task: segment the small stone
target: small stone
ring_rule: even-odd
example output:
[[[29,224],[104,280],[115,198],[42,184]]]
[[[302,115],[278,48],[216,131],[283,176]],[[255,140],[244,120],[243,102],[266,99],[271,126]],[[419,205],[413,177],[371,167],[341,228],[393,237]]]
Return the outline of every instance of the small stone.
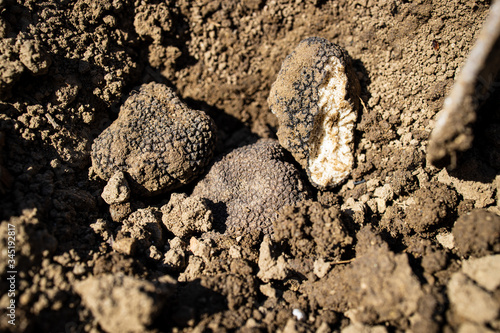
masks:
[[[323,258],[320,258],[314,262],[314,272],[317,277],[321,279],[322,278],[327,274],[332,264],[329,262],[325,262]]]
[[[76,276],[83,275],[86,271],[86,265],[83,263],[76,263],[74,267],[73,268],[73,274],[78,275]]]
[[[169,241],[169,245],[170,249],[165,254],[163,262],[164,266],[168,267],[168,268],[176,270],[180,270],[186,266],[186,255],[185,250],[186,244],[178,237],[176,237]]]
[[[208,239],[201,241],[194,237],[191,237],[189,246],[189,250],[196,256],[200,257],[206,262],[210,261],[210,257],[212,248],[212,245],[210,239]]]
[[[436,235],[436,237],[437,241],[445,248],[450,250],[454,248],[454,238],[452,233],[450,232],[442,232]]]

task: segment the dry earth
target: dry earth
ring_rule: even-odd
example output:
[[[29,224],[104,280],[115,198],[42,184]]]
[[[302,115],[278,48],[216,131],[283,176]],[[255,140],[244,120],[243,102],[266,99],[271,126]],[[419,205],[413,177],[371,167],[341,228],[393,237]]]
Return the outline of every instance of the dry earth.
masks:
[[[233,1],[78,0],[70,1],[0,0],[0,329],[7,332],[375,332],[500,332],[500,156],[500,88],[496,83],[482,99],[473,148],[460,157],[454,170],[438,169],[426,162],[426,146],[437,114],[481,28],[490,7],[489,1],[443,0],[267,1],[263,0]],[[171,87],[187,105],[210,115],[218,126],[216,157],[260,138],[276,138],[277,122],[265,101],[284,59],[302,39],[312,36],[321,36],[344,47],[353,59],[353,66],[361,84],[361,104],[355,136],[355,167],[348,181],[329,191],[310,190],[310,199],[279,211],[271,237],[253,228],[236,237],[219,232],[203,199],[189,197],[196,183],[176,189],[174,206],[171,192],[150,198],[133,195],[124,203],[108,205],[101,196],[106,184],[91,169],[90,149],[94,139],[116,119],[121,105],[141,84],[156,81]],[[9,297],[8,235],[10,226],[15,226],[15,297]],[[15,327],[9,321],[11,299],[15,301]],[[301,181],[308,183],[304,170]]]

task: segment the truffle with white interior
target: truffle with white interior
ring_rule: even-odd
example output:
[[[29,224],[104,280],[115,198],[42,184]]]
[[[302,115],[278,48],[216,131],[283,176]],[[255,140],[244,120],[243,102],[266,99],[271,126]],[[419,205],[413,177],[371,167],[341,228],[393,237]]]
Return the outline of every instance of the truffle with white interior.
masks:
[[[279,124],[278,135],[280,143],[288,150],[307,172],[310,180],[315,187],[322,189],[336,186],[348,177],[352,169],[354,160],[353,153],[354,132],[359,101],[360,86],[355,73],[351,66],[351,59],[345,50],[323,38],[311,37],[301,41],[294,51],[286,57],[276,80],[272,85],[268,101],[271,111],[277,116]]]

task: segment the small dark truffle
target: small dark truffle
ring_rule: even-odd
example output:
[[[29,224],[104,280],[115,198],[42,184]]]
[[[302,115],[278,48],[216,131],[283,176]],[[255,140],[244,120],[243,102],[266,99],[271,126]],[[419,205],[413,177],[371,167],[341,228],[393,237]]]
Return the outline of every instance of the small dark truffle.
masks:
[[[345,50],[323,38],[311,37],[302,41],[291,54],[286,57],[268,98],[268,103],[273,113],[277,116],[279,124],[278,137],[281,144],[288,150],[307,172],[313,185],[321,189],[330,188],[339,184],[348,177],[352,169],[354,160],[353,153],[354,129],[357,116],[358,99],[360,88],[356,75],[351,67],[351,59]]]
[[[236,149],[224,156],[214,163],[207,174],[194,188],[193,194],[208,200],[208,205],[214,215],[214,223],[217,230],[225,229],[225,233],[237,236],[259,228],[265,233],[271,233],[273,221],[277,218],[279,210],[286,205],[292,205],[309,197],[309,193],[299,176],[299,172],[293,164],[286,161],[285,152],[276,140],[270,139],[261,139],[255,143]]]
[[[153,195],[172,190],[190,182],[205,170],[213,154],[216,138],[216,128],[212,119],[203,112],[190,109],[180,100],[170,88],[158,83],[150,83],[142,86],[139,92],[129,97],[121,108],[118,118],[106,129],[101,133],[92,146],[92,161],[93,167],[98,176],[105,180],[109,180],[117,170],[128,173],[133,192],[145,195]]]

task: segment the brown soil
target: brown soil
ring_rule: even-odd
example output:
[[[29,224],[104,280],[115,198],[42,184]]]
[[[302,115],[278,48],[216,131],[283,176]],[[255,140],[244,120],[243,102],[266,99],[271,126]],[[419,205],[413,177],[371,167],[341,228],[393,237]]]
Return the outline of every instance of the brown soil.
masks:
[[[474,147],[461,156],[454,170],[436,169],[426,161],[426,148],[436,117],[488,13],[490,1],[441,0],[271,1],[170,1],[92,0],[64,1],[0,0],[0,330],[10,332],[224,332],[228,331],[249,332],[483,332],[500,331],[500,240],[499,87],[493,84],[479,113]],[[344,47],[353,59],[353,65],[361,85],[361,104],[355,136],[355,164],[350,179],[330,192],[311,188],[311,199],[279,212],[272,237],[252,228],[237,237],[197,226],[196,215],[178,214],[189,231],[172,234],[161,221],[171,194],[152,197],[131,196],[127,202],[108,205],[101,196],[105,183],[91,171],[91,143],[117,117],[120,106],[141,84],[153,81],[168,85],[187,104],[212,116],[218,128],[217,156],[260,138],[276,138],[277,121],[265,102],[283,60],[302,39],[312,36],[321,36]],[[8,236],[9,224],[16,227],[16,298],[9,297]],[[15,299],[15,326],[9,324],[9,303]],[[208,221],[207,209],[201,201],[195,206]],[[190,195],[194,184],[175,190]],[[302,170],[302,180],[307,184],[307,174]]]

